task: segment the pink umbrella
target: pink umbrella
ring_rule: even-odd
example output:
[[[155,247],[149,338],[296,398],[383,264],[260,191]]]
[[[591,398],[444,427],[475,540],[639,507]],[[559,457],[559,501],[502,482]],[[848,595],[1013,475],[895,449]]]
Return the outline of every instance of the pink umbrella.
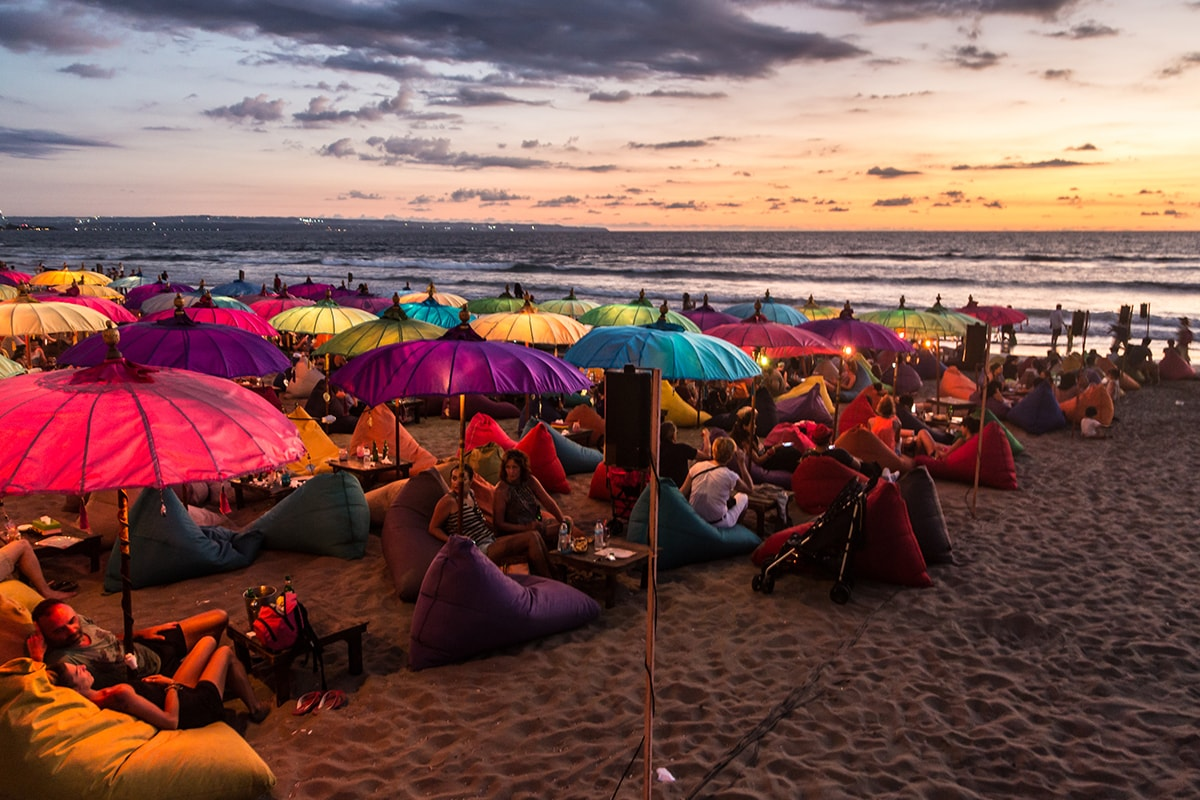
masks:
[[[286,285],[282,287],[279,294],[269,293],[264,286],[260,294],[245,298],[252,310],[262,318],[269,321],[273,317],[290,308],[301,306],[313,305],[316,301],[291,295]]]
[[[191,321],[233,326],[264,337],[279,337],[279,332],[255,313],[236,309],[199,305],[184,308],[184,312]],[[174,309],[166,309],[143,318],[147,322],[173,318]]]
[[[699,327],[701,331],[705,331],[716,326],[740,322],[742,318],[719,311],[711,306],[706,293],[700,306],[694,308],[681,311],[679,313],[693,322]]]
[[[334,285],[326,283],[314,283],[310,278],[300,284],[292,285],[288,290],[295,296],[316,301],[325,298],[327,294],[331,292],[336,288]]]
[[[32,276],[28,273],[7,269],[0,269],[0,284],[5,284],[15,286],[30,283]]]
[[[0,429],[6,431],[0,448],[0,496],[51,493],[79,495],[118,488],[118,514],[126,640],[132,640],[133,618],[128,565],[129,551],[126,487],[164,487],[196,481],[219,481],[272,468],[299,458],[306,450],[293,425],[265,399],[231,381],[182,370],[147,367],[125,360],[116,349],[117,329],[108,330],[111,357],[99,366],[18,376],[6,380],[0,399]]]
[[[1008,325],[1024,323],[1028,318],[1026,314],[1009,306],[989,305],[979,305],[972,300],[966,306],[962,307],[958,311],[976,318],[993,327],[998,328]]]
[[[137,321],[137,317],[121,305],[106,299],[84,295],[76,295],[53,293],[33,294],[34,299],[44,302],[61,302],[84,306],[99,312],[117,324],[133,323]]]
[[[756,313],[744,321],[716,326],[708,329],[705,333],[735,344],[750,353],[762,353],[772,357],[782,357],[840,353],[840,348],[819,334],[793,326],[772,322],[760,313]]]

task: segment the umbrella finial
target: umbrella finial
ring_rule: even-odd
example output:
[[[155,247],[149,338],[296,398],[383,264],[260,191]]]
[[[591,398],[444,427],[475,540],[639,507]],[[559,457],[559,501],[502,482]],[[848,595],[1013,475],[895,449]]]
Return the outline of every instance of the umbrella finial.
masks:
[[[667,318],[667,314],[669,310],[667,302],[666,303],[665,299],[659,307],[660,317],[660,322],[665,322]]]
[[[470,319],[470,313],[466,304],[464,304],[460,309],[459,314],[460,324],[467,325]],[[431,293],[432,295],[432,284],[430,284]]]
[[[437,289],[432,281],[427,285],[427,291],[429,298],[433,298]]]
[[[853,318],[853,309],[851,305],[849,300],[846,300],[842,309],[839,315],[839,318],[846,319]]]
[[[174,316],[177,321],[187,317],[184,310],[185,304],[181,294],[177,293],[173,302],[174,308]]]
[[[764,302],[769,302],[767,303],[773,302],[770,293],[770,289],[766,289],[764,296]]]
[[[709,296],[707,292],[705,292],[703,296],[703,306],[708,306],[709,304]]]
[[[755,300],[754,307],[754,316],[756,317],[761,316],[761,313],[763,304],[761,300]]]
[[[110,320],[107,326],[102,332],[102,339],[108,347],[107,360],[120,359],[122,356],[117,347],[120,339],[120,334],[118,330]]]
[[[239,269],[238,274],[238,280],[240,281],[244,281],[245,279],[245,274],[244,270]]]
[[[574,288],[572,287],[569,291],[568,295],[565,299],[569,300],[573,300],[577,299],[576,297]]]
[[[520,313],[530,314],[538,312],[533,305],[533,296],[530,292],[525,294],[523,307],[520,309]]]
[[[504,287],[504,291],[497,297],[504,298],[512,298],[513,296],[510,290],[510,284],[506,283]]]
[[[638,302],[641,303],[646,302],[646,294],[644,289],[639,290]]]

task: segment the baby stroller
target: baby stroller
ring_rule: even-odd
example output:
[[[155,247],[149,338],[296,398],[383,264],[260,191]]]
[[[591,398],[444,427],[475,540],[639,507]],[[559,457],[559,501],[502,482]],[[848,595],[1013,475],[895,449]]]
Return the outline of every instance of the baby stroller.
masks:
[[[778,553],[752,580],[752,589],[767,594],[773,593],[777,572],[786,568],[793,568],[802,563],[813,565],[835,575],[835,582],[830,591],[830,599],[837,604],[845,604],[850,600],[853,581],[850,571],[852,552],[862,547],[865,537],[864,522],[867,496],[878,480],[878,474],[874,474],[865,485],[856,478],[850,479],[824,513],[805,530],[790,536]]]
[[[647,470],[627,469],[615,466],[607,466],[607,482],[612,504],[612,518],[610,522],[610,535],[623,536],[632,511],[649,480],[649,474]]]

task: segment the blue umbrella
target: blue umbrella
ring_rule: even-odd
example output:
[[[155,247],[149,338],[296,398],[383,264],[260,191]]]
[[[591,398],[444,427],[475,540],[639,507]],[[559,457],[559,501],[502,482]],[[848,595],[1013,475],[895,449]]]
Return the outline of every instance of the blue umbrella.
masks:
[[[725,313],[733,315],[743,320],[752,316],[756,313],[760,313],[770,321],[787,325],[798,325],[809,321],[808,317],[791,306],[777,302],[771,297],[769,289],[761,300],[733,305],[724,309]],[[761,303],[761,311],[756,307],[756,303]]]
[[[214,287],[210,290],[211,294],[229,297],[236,297],[255,294],[259,292],[261,287],[253,284],[245,280],[245,275],[244,270],[239,270],[237,279],[233,281],[227,282]]]
[[[752,358],[735,346],[716,338],[686,331],[669,331],[654,327],[624,326],[597,327],[584,336],[564,354],[563,359],[579,367],[618,370],[628,364],[645,369],[658,368],[665,380],[680,380],[684,379],[733,381],[756,377],[762,371]]]
[[[427,299],[418,303],[401,303],[400,307],[409,318],[418,320],[449,329],[456,327],[460,322],[460,308],[440,304],[431,298]],[[470,315],[469,319],[474,319],[475,315]],[[385,312],[380,312],[379,316],[382,316]]]

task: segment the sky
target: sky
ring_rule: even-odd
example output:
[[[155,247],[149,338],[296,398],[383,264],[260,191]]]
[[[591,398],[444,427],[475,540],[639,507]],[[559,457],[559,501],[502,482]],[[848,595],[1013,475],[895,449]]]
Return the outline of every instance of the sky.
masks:
[[[1200,207],[1200,0],[421,0],[0,0],[0,211],[8,217],[225,215],[473,221],[602,226],[612,229],[991,230],[1196,230]]]

